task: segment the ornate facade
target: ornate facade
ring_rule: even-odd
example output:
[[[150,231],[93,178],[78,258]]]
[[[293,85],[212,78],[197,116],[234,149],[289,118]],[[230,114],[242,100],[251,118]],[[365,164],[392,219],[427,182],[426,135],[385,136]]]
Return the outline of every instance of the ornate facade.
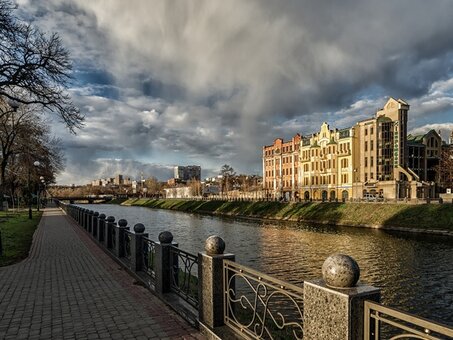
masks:
[[[367,197],[392,199],[399,198],[433,197],[430,167],[427,159],[439,157],[441,141],[437,133],[427,133],[423,139],[423,161],[416,162],[420,151],[411,136],[407,136],[407,123],[409,104],[403,100],[390,98],[382,109],[378,110],[374,117],[358,122],[352,127],[344,129],[331,129],[327,123],[323,123],[319,132],[306,136],[296,135],[291,141],[285,142],[280,138],[275,140],[273,145],[263,147],[263,179],[264,187],[273,198],[284,197],[290,199],[296,198],[322,200],[344,200]],[[430,164],[434,164],[432,159]]]

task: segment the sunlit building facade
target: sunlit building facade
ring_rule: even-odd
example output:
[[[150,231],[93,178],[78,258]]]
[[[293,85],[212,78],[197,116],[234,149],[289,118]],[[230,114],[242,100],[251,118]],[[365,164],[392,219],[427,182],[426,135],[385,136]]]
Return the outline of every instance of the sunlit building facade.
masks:
[[[288,191],[292,194],[284,197],[297,198],[305,200],[345,200],[361,198],[403,199],[434,197],[434,193],[432,179],[435,161],[440,156],[441,138],[434,130],[420,137],[407,136],[407,125],[409,104],[401,99],[390,98],[382,109],[378,110],[374,116],[358,122],[352,127],[344,129],[330,128],[327,123],[323,123],[319,132],[304,136],[296,135],[290,142],[285,142],[281,139],[276,139],[273,145],[263,147],[263,166],[264,188],[283,195]],[[296,146],[298,139],[301,147]]]
[[[302,138],[300,153],[300,169],[299,173],[300,191],[300,197],[304,199],[326,200],[347,199],[352,196],[353,170],[353,159],[354,145],[353,141],[354,135],[354,129],[351,128],[339,130],[338,129],[330,130],[328,123],[323,123],[319,132]]]
[[[298,199],[299,195],[298,188],[298,177],[299,151],[301,139],[301,135],[297,134],[289,141],[285,141],[280,138],[275,139],[273,145],[264,146],[262,151],[263,183],[263,188],[267,197],[274,199],[282,199],[291,200]]]

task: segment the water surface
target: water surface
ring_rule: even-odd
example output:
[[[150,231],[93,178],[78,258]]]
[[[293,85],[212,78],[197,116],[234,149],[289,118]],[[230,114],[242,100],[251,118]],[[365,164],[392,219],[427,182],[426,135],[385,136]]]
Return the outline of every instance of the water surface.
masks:
[[[444,323],[453,325],[453,239],[442,236],[417,235],[391,232],[373,229],[311,225],[303,223],[285,223],[242,220],[139,207],[128,207],[113,205],[84,205],[86,208],[127,220],[132,230],[135,223],[143,223],[151,239],[157,240],[159,232],[168,230],[172,232],[181,249],[194,253],[203,250],[205,239],[214,234],[221,236],[226,241],[226,252],[235,253],[237,262],[273,276],[300,285],[305,279],[321,278],[321,267],[325,259],[333,253],[345,253],[355,258],[361,268],[361,281],[382,288],[382,301],[387,305],[396,307]]]

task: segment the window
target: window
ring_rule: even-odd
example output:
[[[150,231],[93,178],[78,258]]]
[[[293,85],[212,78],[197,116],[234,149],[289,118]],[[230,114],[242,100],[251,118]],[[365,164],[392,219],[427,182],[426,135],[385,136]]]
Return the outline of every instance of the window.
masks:
[[[368,175],[369,174],[365,173],[365,182],[368,181]]]
[[[368,151],[368,141],[365,141],[365,152]]]
[[[374,160],[373,156],[371,156],[370,159],[370,167],[373,167],[374,165],[373,166]]]
[[[371,127],[370,130],[370,134],[372,135],[374,131],[373,127]]]
[[[367,167],[368,167],[368,159],[366,156],[364,159],[364,166]]]
[[[374,141],[370,141],[370,150],[373,151],[374,149]]]
[[[365,136],[368,135],[368,131],[365,127]]]

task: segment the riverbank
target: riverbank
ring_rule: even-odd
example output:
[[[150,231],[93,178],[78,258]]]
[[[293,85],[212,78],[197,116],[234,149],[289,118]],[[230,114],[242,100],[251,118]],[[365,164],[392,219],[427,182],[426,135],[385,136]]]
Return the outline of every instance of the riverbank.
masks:
[[[0,257],[0,267],[10,265],[18,262],[27,257],[32,243],[34,233],[41,219],[42,212],[33,211],[33,217],[30,221],[28,217],[28,210],[17,212],[8,212],[0,211],[0,224],[1,238],[3,249],[3,253]]]
[[[171,199],[130,199],[123,202],[122,205],[142,206],[152,208],[182,211],[186,212],[261,219],[303,222],[348,226],[363,227],[420,232],[426,232],[453,236],[453,208],[451,204],[428,204],[420,205],[398,204],[372,203],[320,203],[316,202],[290,203],[260,201],[256,202],[234,201],[230,202],[224,201],[198,201]]]

